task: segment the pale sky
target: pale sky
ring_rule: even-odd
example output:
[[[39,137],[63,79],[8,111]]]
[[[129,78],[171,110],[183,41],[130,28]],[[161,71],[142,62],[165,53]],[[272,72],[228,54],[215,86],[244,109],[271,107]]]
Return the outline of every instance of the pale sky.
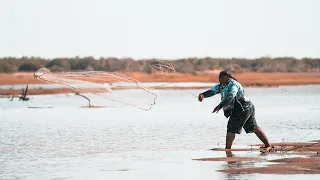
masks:
[[[27,56],[38,56],[46,58],[83,56],[106,57],[131,57],[136,59],[153,58],[173,59],[191,57],[240,57],[253,58],[267,55],[273,57],[285,56],[298,57],[320,57],[320,0],[201,0],[0,0],[0,57],[12,56],[16,57]]]

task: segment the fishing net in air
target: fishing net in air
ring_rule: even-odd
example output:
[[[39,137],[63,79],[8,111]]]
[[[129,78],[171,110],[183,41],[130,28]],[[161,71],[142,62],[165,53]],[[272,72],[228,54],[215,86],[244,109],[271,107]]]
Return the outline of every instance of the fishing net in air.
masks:
[[[149,64],[151,68],[157,72],[159,72],[165,76],[166,76],[167,82],[175,87],[175,88],[179,89],[179,87],[177,87],[175,83],[171,82],[167,76],[171,74],[172,73],[176,73],[176,71],[172,63],[164,61],[156,60],[158,61],[154,61]],[[194,94],[187,89],[183,89],[185,90],[191,95],[197,98],[197,95]]]
[[[59,84],[77,94],[81,93],[87,99],[93,103],[97,104],[116,106],[131,106],[139,108],[143,110],[150,110],[155,103],[157,98],[157,94],[152,91],[137,80],[127,76],[125,74],[101,71],[94,71],[72,72],[52,72],[45,68],[40,68],[34,75],[35,78],[50,84]],[[95,102],[91,101],[95,98]]]

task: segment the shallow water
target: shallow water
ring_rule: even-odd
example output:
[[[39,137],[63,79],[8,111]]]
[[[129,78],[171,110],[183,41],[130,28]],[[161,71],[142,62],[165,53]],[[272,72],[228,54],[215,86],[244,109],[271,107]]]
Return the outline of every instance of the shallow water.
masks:
[[[219,103],[220,97],[212,97],[200,103],[186,91],[176,90],[158,91],[159,98],[155,106],[149,112],[133,107],[80,108],[88,104],[85,99],[72,95],[54,95],[32,96],[30,101],[24,102],[16,100],[0,99],[0,179],[124,179],[258,179],[299,179],[303,178],[318,179],[320,175],[263,175],[259,174],[243,175],[221,173],[216,170],[234,167],[253,167],[266,165],[262,163],[245,162],[230,164],[226,162],[203,162],[191,160],[195,158],[225,157],[225,152],[209,151],[209,149],[217,147],[224,147],[225,135],[227,121],[224,117],[222,111],[218,114],[211,114],[212,109]],[[320,138],[320,86],[296,86],[294,87],[262,88],[246,88],[246,92],[255,105],[257,122],[266,132],[271,142],[309,141]],[[234,143],[234,148],[260,143],[254,134],[242,134],[237,136]],[[259,157],[265,159],[271,159],[293,156],[289,154],[272,154],[261,156],[259,152],[232,152],[236,156]],[[111,105],[104,99],[92,96],[96,105]],[[143,99],[143,95],[135,94],[135,99]],[[192,93],[197,94],[205,90],[191,90]],[[29,108],[27,107],[53,107],[51,108]]]

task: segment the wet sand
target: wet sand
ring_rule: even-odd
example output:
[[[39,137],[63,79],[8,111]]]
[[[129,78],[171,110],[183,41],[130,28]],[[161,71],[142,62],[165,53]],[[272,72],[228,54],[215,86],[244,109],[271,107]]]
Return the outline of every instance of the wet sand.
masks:
[[[81,106],[81,108],[107,108],[108,107],[108,108],[113,106],[97,106],[92,105],[90,106]]]
[[[318,139],[317,141],[307,142],[299,143],[301,142],[279,143],[273,143],[275,151],[264,154],[265,155],[272,154],[291,153],[301,155],[306,155],[306,157],[283,158],[271,160],[264,160],[264,162],[274,163],[268,165],[264,167],[248,168],[232,168],[228,169],[218,170],[218,172],[230,173],[239,174],[251,174],[255,173],[266,174],[320,174],[320,142]],[[209,161],[221,161],[232,162],[234,163],[244,161],[263,162],[263,159],[250,157],[224,157],[220,158],[202,158],[194,159],[192,160]],[[249,147],[248,149],[241,149],[244,150],[250,151]],[[260,144],[251,146],[261,146]]]
[[[266,174],[320,174],[320,155],[319,157],[299,158],[289,158],[267,161],[270,162],[278,162],[282,164],[272,164],[265,167],[249,168],[236,168],[232,169],[218,170],[218,172],[232,173],[235,174],[251,174],[255,173]]]
[[[253,151],[260,150],[260,148],[239,148],[229,149],[219,148],[215,148],[210,150],[219,151],[223,151],[227,152],[232,151]]]
[[[276,151],[282,151],[289,152],[289,151],[298,153],[302,154],[301,153],[318,152],[320,152],[320,143],[319,141],[316,141],[312,142],[296,142],[274,143],[272,144],[275,148]],[[259,145],[252,145],[255,146],[262,146],[262,144],[257,144]]]

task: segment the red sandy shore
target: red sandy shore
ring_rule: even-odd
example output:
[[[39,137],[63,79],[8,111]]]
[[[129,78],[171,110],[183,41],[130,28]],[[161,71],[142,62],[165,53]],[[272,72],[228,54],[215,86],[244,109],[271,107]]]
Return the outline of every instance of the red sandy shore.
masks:
[[[248,72],[244,73],[237,73],[233,75],[240,81],[243,86],[268,87],[275,87],[279,85],[301,85],[316,84],[320,84],[320,72],[298,73],[261,73]],[[141,82],[203,82],[216,83],[218,74],[217,72],[209,73],[203,73],[199,72],[194,74],[171,73],[167,75],[163,75],[158,73],[148,74],[136,72],[134,73],[124,73],[127,75]],[[11,74],[0,74],[0,85],[28,84],[43,84],[43,82],[33,77],[33,73],[15,73]],[[53,94],[70,93],[75,91],[68,89],[31,89],[28,91],[28,95],[49,94]],[[0,95],[15,95],[20,94],[21,90],[16,90],[6,89],[4,90],[0,90]],[[201,89],[209,87],[179,87],[179,89]],[[175,87],[171,87],[168,86],[164,87],[159,87],[156,89],[178,89]],[[94,82],[96,80],[91,79],[86,79]]]
[[[28,89],[28,95],[43,95],[58,94],[75,93],[75,90],[64,88],[56,88],[44,89],[41,88],[37,89]],[[14,95],[18,95],[21,94],[21,90],[17,89],[0,89],[0,95],[10,96]],[[211,88],[208,86],[200,86],[198,87],[177,87],[179,88],[173,87],[161,87],[151,88],[154,89],[161,89],[165,90],[174,89],[200,89]],[[104,91],[100,91],[101,92],[106,92]],[[99,91],[95,91],[95,92],[99,92]],[[93,89],[92,91],[89,92],[93,92]],[[132,89],[134,88],[129,88]],[[150,87],[149,89],[151,89]],[[115,90],[114,88],[113,90]]]
[[[292,153],[308,155],[308,156],[303,158],[299,157],[291,158],[285,158],[266,161],[267,162],[278,163],[276,164],[271,164],[264,167],[248,168],[233,168],[218,170],[219,172],[239,174],[251,174],[255,173],[266,174],[320,174],[320,141],[312,141],[314,142],[302,143],[297,142],[285,143],[277,143],[271,144],[275,147],[273,152],[269,153],[285,153],[292,152]],[[254,161],[252,162],[265,161],[261,158],[245,157],[222,157],[218,158],[204,158],[194,159],[192,160],[205,161],[225,161],[228,163],[235,163],[245,161]],[[247,148],[248,149],[243,149],[249,151],[253,149]],[[251,145],[254,146],[262,146],[260,145]]]
[[[263,73],[248,72],[244,73],[235,73],[233,76],[237,78],[242,84],[250,86],[251,85],[268,85],[272,86],[283,85],[293,85],[316,84],[320,84],[320,72],[296,73]],[[196,82],[217,82],[218,73],[203,73],[191,74],[171,73],[167,75],[157,74],[159,73],[149,74],[136,72],[132,73],[124,73],[131,77],[136,79],[141,82]],[[0,74],[0,85],[23,84],[41,84],[42,82],[38,80],[33,78],[33,73],[14,73],[12,74]]]

